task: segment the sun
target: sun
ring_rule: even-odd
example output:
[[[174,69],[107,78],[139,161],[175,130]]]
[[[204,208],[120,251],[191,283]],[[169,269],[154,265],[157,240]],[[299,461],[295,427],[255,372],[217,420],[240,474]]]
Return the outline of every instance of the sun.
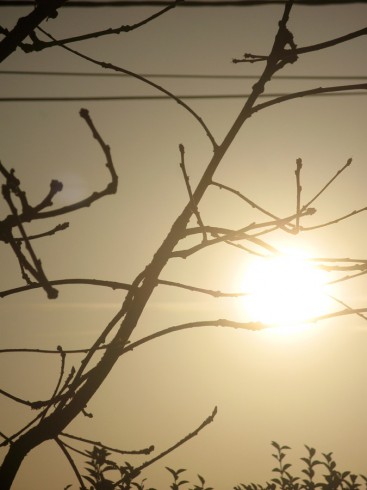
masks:
[[[246,310],[251,320],[275,326],[297,326],[329,311],[331,301],[326,291],[327,273],[315,267],[311,261],[307,259],[301,251],[292,251],[284,254],[265,258],[255,258],[248,267],[243,279],[244,290],[249,293],[244,300]]]

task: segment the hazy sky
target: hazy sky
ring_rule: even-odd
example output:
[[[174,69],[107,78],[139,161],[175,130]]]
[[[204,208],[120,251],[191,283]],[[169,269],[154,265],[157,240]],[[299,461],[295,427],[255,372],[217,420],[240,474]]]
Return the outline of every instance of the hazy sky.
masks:
[[[292,446],[294,461],[304,454],[303,443],[325,452],[333,451],[340,468],[366,474],[367,435],[365,378],[367,374],[367,328],[365,320],[356,316],[316,324],[287,335],[274,331],[254,332],[209,328],[165,336],[124,355],[88,407],[94,418],[78,418],[68,431],[119,448],[137,449],[154,444],[159,453],[196,428],[218,405],[217,419],[197,437],[145,473],[151,485],[166,489],[169,481],[163,466],[188,468],[190,480],[199,472],[216,489],[232,488],[237,482],[266,482],[272,467],[270,442],[274,440]],[[32,203],[44,198],[52,179],[62,180],[64,187],[53,206],[71,202],[105,186],[108,178],[104,156],[77,112],[85,106],[111,150],[119,177],[119,192],[61,220],[71,222],[69,229],[34,244],[49,278],[94,278],[130,282],[148,263],[188,198],[180,169],[179,143],[185,144],[187,169],[194,187],[213,153],[201,126],[174,101],[105,102],[6,102],[0,104],[0,159],[7,168],[13,167]],[[318,213],[304,221],[305,226],[317,225],[366,206],[366,96],[332,96],[296,100],[255,114],[242,129],[215,177],[280,217],[296,211],[295,161],[302,157],[302,194],[305,203],[353,156],[353,164],[315,204]],[[81,52],[139,73],[247,75],[261,74],[262,64],[231,64],[231,59],[247,53],[268,54],[282,11],[282,6],[242,8],[177,8],[134,32],[73,45]],[[119,307],[124,293],[90,286],[62,286],[57,301],[47,301],[41,289],[4,298],[0,304],[2,348],[79,348],[89,346]],[[178,323],[222,318],[247,322],[246,301],[218,299],[161,286],[154,294],[134,335],[134,339]],[[251,255],[222,244],[184,260],[172,259],[160,278],[223,291],[246,290],[245,274]],[[19,76],[0,74],[2,97],[46,96],[155,95],[155,91],[137,80],[118,78]],[[366,258],[366,217],[363,213],[335,226],[294,236],[280,232],[268,236],[268,242],[277,247],[304,247],[316,257]],[[289,26],[299,47],[320,42],[365,27],[367,5],[354,4],[336,7],[293,7]],[[0,354],[0,386],[18,396],[33,400],[49,398],[59,374],[59,358],[50,356]],[[283,75],[367,76],[365,39],[361,38],[316,54],[308,54],[284,70]],[[145,8],[63,9],[57,18],[42,25],[57,38],[138,22],[157,10]],[[14,490],[46,490],[78,485],[63,455],[54,443],[46,443],[27,458],[15,482]],[[238,228],[264,217],[235,197],[213,188],[200,207],[205,224]],[[103,71],[58,47],[26,55],[18,50],[3,63],[0,70]],[[165,78],[158,82],[176,94],[248,94],[255,80]],[[221,142],[244,103],[242,99],[188,100]],[[330,292],[354,308],[366,307],[366,277],[336,285]],[[35,414],[2,398],[0,430],[9,436]],[[23,285],[19,267],[9,247],[1,243],[0,290]],[[268,92],[291,92],[345,81],[307,80],[273,80]],[[27,8],[0,8],[0,25],[11,28]],[[60,220],[31,224],[27,229],[34,234],[58,225]],[[79,357],[69,358],[68,367],[78,365]],[[8,214],[5,205],[0,204],[2,216]]]

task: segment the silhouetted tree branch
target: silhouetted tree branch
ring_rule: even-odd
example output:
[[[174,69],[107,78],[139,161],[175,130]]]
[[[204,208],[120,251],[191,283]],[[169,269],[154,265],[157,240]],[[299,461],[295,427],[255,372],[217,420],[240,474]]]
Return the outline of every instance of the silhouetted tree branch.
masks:
[[[0,388],[0,394],[16,403],[40,411],[33,419],[10,436],[0,432],[3,441],[0,446],[9,446],[0,470],[1,490],[9,490],[26,455],[45,441],[54,440],[69,463],[81,487],[86,488],[83,478],[97,488],[97,483],[106,482],[113,488],[130,489],[134,479],[146,468],[195,437],[214,420],[217,409],[196,429],[165,450],[143,463],[134,467],[129,463],[119,467],[107,459],[109,452],[136,454],[151,454],[153,447],[130,451],[115,449],[104,443],[71,434],[65,430],[78,415],[91,416],[86,407],[109,375],[121,356],[146,343],[174,332],[207,327],[231,328],[252,331],[264,330],[270,326],[260,322],[240,322],[225,318],[187,322],[164,328],[133,342],[131,338],[152,295],[159,285],[217,297],[243,297],[247,292],[228,293],[163,279],[160,276],[173,258],[187,258],[214,245],[223,244],[240,248],[244,252],[271,257],[279,255],[281,251],[267,239],[274,230],[294,234],[332,225],[365,211],[367,206],[322,224],[303,226],[303,220],[318,211],[311,206],[351,163],[351,158],[306,204],[302,204],[302,159],[296,160],[296,210],[284,216],[269,210],[245,196],[242,191],[215,181],[214,176],[240,131],[256,113],[281,103],[311,95],[367,89],[367,83],[316,88],[288,94],[263,103],[258,102],[275,74],[290,64],[296,63],[302,54],[314,52],[358,38],[367,33],[364,29],[321,43],[298,49],[292,32],[287,28],[294,1],[286,1],[273,44],[268,55],[246,55],[240,62],[265,62],[263,70],[237,116],[229,127],[221,143],[217,142],[212,132],[199,114],[172,92],[143,76],[112,63],[98,60],[66,45],[70,43],[136,29],[164,14],[180,3],[148,2],[168,6],[136,24],[58,40],[39,26],[44,19],[55,17],[60,6],[75,6],[77,2],[52,1],[48,2],[39,1],[32,12],[19,20],[14,29],[1,28],[4,38],[0,43],[0,61],[4,60],[18,48],[30,51],[58,46],[72,54],[102,68],[131,76],[177,103],[196,121],[204,132],[213,152],[195,187],[191,185],[186,165],[184,144],[179,145],[180,165],[188,196],[184,206],[151,259],[131,283],[83,278],[49,279],[35,250],[35,240],[53,235],[67,227],[68,223],[58,225],[43,233],[29,234],[23,224],[56,217],[88,207],[103,198],[117,192],[118,179],[110,148],[97,129],[87,109],[81,109],[80,114],[103,152],[110,179],[104,189],[92,193],[86,198],[56,209],[52,209],[54,196],[62,190],[62,183],[52,179],[48,192],[38,204],[32,205],[14,172],[0,163],[0,172],[3,178],[2,196],[10,211],[9,215],[0,222],[0,240],[11,247],[17,259],[25,285],[1,291],[0,298],[40,288],[45,290],[49,298],[56,298],[58,292],[54,286],[69,285],[83,285],[100,286],[126,292],[118,310],[107,324],[103,326],[91,346],[83,349],[65,349],[59,346],[55,349],[1,349],[0,354],[21,353],[53,354],[60,356],[60,371],[55,378],[49,399],[30,401]],[[209,188],[215,187],[224,190],[267,217],[267,221],[247,223],[239,229],[205,224],[208,220],[202,217],[201,203]],[[367,272],[367,259],[329,258],[313,258],[316,268],[344,274],[338,281],[349,280]],[[100,469],[103,463],[121,472],[121,477],[116,483],[109,480],[95,480],[90,476],[83,477],[71,455],[73,451],[89,458]],[[352,308],[344,301],[333,297],[334,301],[342,305],[344,309],[309,319],[305,322],[317,322],[349,315],[358,315],[365,319],[366,308]],[[66,359],[70,354],[82,354],[79,365],[67,370]],[[41,41],[34,33],[39,31],[51,41]],[[93,450],[80,451],[78,444],[93,446]],[[28,36],[33,44],[23,44]],[[68,444],[64,439],[72,439],[73,445]],[[190,226],[193,220],[197,221],[197,226]],[[182,5],[194,4],[188,1]]]

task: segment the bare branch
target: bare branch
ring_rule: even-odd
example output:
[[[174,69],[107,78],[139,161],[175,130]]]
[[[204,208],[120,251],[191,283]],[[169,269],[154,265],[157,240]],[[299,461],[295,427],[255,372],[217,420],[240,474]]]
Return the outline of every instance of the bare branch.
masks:
[[[331,281],[330,280],[327,284],[331,285],[335,284],[349,280],[356,279],[354,278],[359,277],[367,274],[367,270],[365,270],[356,274],[351,275],[347,275],[335,280]]]
[[[191,439],[195,437],[208,425],[212,423],[217,413],[217,407],[215,407],[211,415],[204,420],[197,429],[185,436],[185,437],[169,448],[153,458],[151,460],[147,461],[140,466],[134,469],[135,471],[140,473],[141,471],[173,451],[187,442]]]
[[[190,201],[192,207],[192,211],[195,215],[199,226],[202,230],[203,236],[203,242],[207,242],[207,237],[204,224],[202,220],[196,203],[194,200],[189,180],[189,177],[186,170],[185,163],[185,151],[184,146],[180,143],[179,147],[181,158],[180,168],[181,168],[186,186]]]
[[[232,193],[239,197],[246,202],[253,208],[258,210],[264,214],[272,218],[278,222],[279,223],[284,220],[278,217],[257,204],[256,203],[245,196],[240,192],[237,190],[223,184],[213,181],[212,180],[211,185],[218,187],[220,189],[224,189],[231,193]],[[290,231],[287,227],[280,224],[279,227],[288,232],[292,231],[294,227],[292,226],[291,230]]]
[[[70,393],[76,390],[80,383],[84,381],[84,378],[82,381],[82,375],[88,364],[101,345],[105,343],[107,336],[117,324],[117,323],[123,319],[134,297],[134,295],[145,274],[145,270],[142,273],[138,274],[131,287],[120,309],[117,313],[107,325],[88,351],[79,368],[69,389]],[[113,351],[116,349],[115,345],[110,344],[108,349]]]
[[[73,471],[76,476],[78,481],[81,486],[81,490],[87,490],[83,482],[82,476],[81,475],[73,459],[67,450],[64,443],[63,443],[58,436],[54,440],[60,448],[63,453],[68,461]]]
[[[16,438],[22,434],[28,429],[32,427],[37,421],[41,419],[42,415],[42,412],[41,412],[29,422],[22,428],[15,433],[0,444],[0,447],[7,446],[8,444],[12,444]]]
[[[11,184],[9,183],[3,186],[3,196],[9,207],[14,218],[29,255],[32,261],[32,266],[21,251],[19,246],[14,241],[9,233],[10,242],[21,266],[26,268],[40,284],[47,294],[49,299],[55,299],[58,295],[58,291],[51,286],[44,272],[41,261],[36,255],[26,233],[23,225],[16,208],[11,198]]]
[[[61,45],[62,48],[74,54],[79,57],[99,66],[105,69],[109,69],[115,71],[129,75],[160,91],[183,107],[195,118],[202,127],[207,135],[214,149],[218,146],[212,134],[200,116],[189,106],[178,97],[166,89],[152,81],[134,72],[110,63],[103,62],[84,54],[69,47]],[[54,37],[42,29],[37,28],[52,40],[57,41]]]
[[[344,306],[345,307],[353,313],[358,314],[356,315],[366,320],[367,320],[367,316],[362,313],[358,312],[357,312],[351,307],[341,300],[335,297],[335,296],[330,295],[328,296],[336,302]]]
[[[302,161],[299,157],[296,162],[296,168],[295,172],[296,180],[296,195],[297,193],[296,202],[296,218],[295,233],[297,234],[299,231],[299,225],[301,210],[301,193],[302,189],[300,181],[300,175],[302,167]]]
[[[162,280],[158,280],[158,284],[176,287],[181,288],[195,292],[197,292],[209,295],[217,298],[218,297],[240,297],[245,296],[249,293],[239,292],[241,293],[226,293],[219,291],[209,290],[211,289],[200,288],[179,283],[170,281]]]
[[[133,350],[137,347],[150,341],[172,333],[193,328],[212,327],[225,327],[253,331],[259,331],[270,327],[260,322],[237,322],[225,319],[219,319],[217,320],[212,320],[192,322],[178,325],[159,331],[127,345],[122,351],[121,355]]]
[[[56,349],[45,349],[23,348],[9,348],[7,349],[0,349],[0,354],[7,353],[26,353],[47,354],[59,354],[59,351]],[[65,355],[66,354],[83,354],[88,352],[90,348],[85,348],[83,349],[68,349],[64,350]],[[106,349],[107,347],[106,345],[98,348],[100,350]]]
[[[284,49],[284,56],[285,61],[287,57],[291,60],[296,56],[303,54],[321,50],[334,46],[365,35],[367,34],[367,28],[363,28],[343,36],[324,42],[313,45],[303,47],[299,48],[294,45],[292,49]],[[245,53],[243,59],[233,59],[233,63],[252,63],[262,61],[267,61],[270,56],[264,55],[258,55],[249,53]]]
[[[305,227],[302,226],[300,227],[301,231],[308,231],[333,225],[363,212],[367,211],[367,206],[356,210],[355,210],[349,213],[331,221],[327,222],[317,225]]]
[[[60,436],[64,437],[96,446],[106,449],[106,450],[121,454],[133,454],[137,455],[139,454],[143,454],[147,455],[154,451],[154,446],[152,445],[147,448],[142,449],[138,450],[123,450],[115,448],[110,447],[98,441],[95,441],[81,437],[72,435],[64,432],[61,432]]]
[[[40,238],[48,237],[53,235],[60,231],[62,231],[68,228],[69,226],[69,222],[65,222],[58,225],[52,229],[46,232],[41,233],[34,235],[28,235],[28,240],[34,240]],[[21,237],[14,237],[15,242],[16,241],[22,241],[25,240]]]
[[[10,393],[4,390],[0,389],[0,394],[20,404],[22,404],[33,408],[33,402],[28,401],[13,395]]]
[[[55,398],[58,393],[64,374],[65,366],[66,354],[63,350],[61,346],[58,346],[57,349],[60,355],[61,359],[61,366],[59,378],[57,382],[56,386],[51,397],[51,401]],[[45,417],[50,406],[48,406],[42,415],[41,420]]]
[[[346,168],[350,166],[352,162],[352,158],[349,158],[344,166],[336,172],[336,173],[326,184],[313,198],[304,205],[302,206],[302,210],[309,207],[331,184]]]
[[[110,288],[114,290],[130,290],[131,286],[130,284],[113,281],[102,280],[92,279],[71,278],[69,279],[52,280],[48,282],[52,285],[72,285],[77,284],[86,285],[101,286]],[[32,283],[25,286],[14,288],[8,290],[0,291],[0,298],[34,289],[37,289],[43,287],[37,283]]]
[[[209,246],[228,241],[237,240],[246,240],[251,242],[273,253],[277,250],[269,244],[258,238],[252,235],[247,234],[242,230],[229,231],[230,232],[223,236],[218,236],[212,240],[208,240],[200,243],[187,249],[178,250],[171,253],[171,258],[176,257],[185,259],[191,255]]]
[[[93,136],[97,141],[106,157],[107,161],[106,166],[109,171],[111,178],[111,182],[109,182],[104,190],[100,191],[95,191],[88,197],[73,204],[69,205],[53,210],[45,212],[40,212],[31,217],[34,219],[43,219],[57,216],[78,210],[84,207],[89,207],[94,202],[107,195],[114,194],[117,192],[118,178],[113,163],[111,155],[110,147],[106,144],[97,130],[91,118],[87,109],[80,109],[80,116],[84,119],[91,131]]]
[[[358,90],[367,90],[367,83],[362,84],[342,85],[341,86],[325,87],[326,88],[321,87],[294,93],[275,98],[269,101],[259,104],[255,105],[252,109],[252,113],[255,113],[266,108],[280,103],[299,98],[303,97],[312,96],[329,93],[349,91]]]
[[[334,318],[336,318],[353,314],[354,315],[358,315],[358,317],[360,313],[365,313],[367,312],[367,308],[358,308],[354,309],[349,307],[345,309],[337,311],[327,314],[316,317],[308,321],[307,323],[314,323]]]
[[[297,54],[303,54],[324,49],[337,45],[367,34],[367,27],[362,29],[361,29],[340,37],[321,43],[316,44],[314,45],[297,48],[296,49]]]
[[[55,17],[57,14],[57,9],[61,7],[68,0],[49,0],[46,2],[37,2],[36,7],[32,12],[25,17],[20,17],[17,23],[13,29],[6,33],[6,37],[0,42],[0,63],[13,53],[25,38],[30,35],[39,24],[50,17]],[[32,2],[33,6],[34,2]]]
[[[137,23],[132,25],[123,25],[117,28],[111,28],[82,35],[61,39],[56,41],[45,42],[38,39],[32,44],[22,43],[21,47],[26,52],[40,51],[47,48],[68,44],[70,43],[84,41],[114,34],[127,33],[143,26],[154,20],[175,7],[184,0],[176,0],[166,7]]]

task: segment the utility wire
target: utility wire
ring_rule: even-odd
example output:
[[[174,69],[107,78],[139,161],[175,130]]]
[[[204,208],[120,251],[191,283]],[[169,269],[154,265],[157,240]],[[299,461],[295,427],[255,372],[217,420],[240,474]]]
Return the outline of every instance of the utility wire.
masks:
[[[92,77],[130,77],[130,75],[119,73],[82,72],[66,71],[18,70],[0,70],[0,75],[40,76]],[[183,78],[190,79],[246,79],[252,80],[259,78],[255,75],[231,75],[209,74],[153,74],[149,73],[140,75],[149,78],[172,78],[179,79]],[[321,75],[281,75],[273,77],[273,79],[304,80],[366,80],[367,76],[353,76],[349,75],[345,76]]]
[[[95,101],[129,101],[152,100],[171,100],[171,97],[163,95],[141,96],[136,96],[59,96],[23,97],[0,97],[0,102],[64,102]],[[203,95],[180,95],[176,98],[183,99],[244,99],[251,94],[205,94]],[[320,97],[335,96],[341,97],[346,96],[356,96],[367,95],[367,91],[357,91],[353,92],[341,92],[314,94],[307,95],[307,97],[312,97],[316,96]],[[281,97],[289,94],[284,93],[271,93],[267,94],[262,94],[258,97]]]

